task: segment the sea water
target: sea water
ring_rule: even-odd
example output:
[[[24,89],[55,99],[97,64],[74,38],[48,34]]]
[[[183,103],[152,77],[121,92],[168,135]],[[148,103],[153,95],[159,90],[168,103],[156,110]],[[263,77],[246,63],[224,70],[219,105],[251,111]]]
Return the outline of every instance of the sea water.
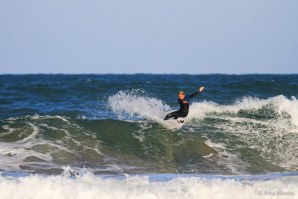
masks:
[[[298,198],[298,100],[298,75],[140,75],[0,75],[0,198]],[[189,95],[202,85],[206,86],[204,92],[191,99],[190,111],[183,127],[178,131],[172,131],[164,127],[163,119],[166,114],[179,108],[177,102],[177,92],[182,89]]]

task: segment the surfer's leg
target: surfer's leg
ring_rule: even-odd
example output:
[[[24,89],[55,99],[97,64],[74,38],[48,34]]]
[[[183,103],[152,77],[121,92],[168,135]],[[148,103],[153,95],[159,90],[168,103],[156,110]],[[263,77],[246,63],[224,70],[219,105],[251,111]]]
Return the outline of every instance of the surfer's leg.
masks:
[[[178,112],[177,117],[181,118],[185,118],[188,114],[188,112],[183,111],[179,111],[181,112]],[[176,117],[176,119],[177,119],[177,118]]]
[[[177,111],[177,113],[175,119],[178,119],[178,117],[181,118],[185,118],[187,116],[188,112],[183,111],[179,110],[181,111]]]
[[[174,119],[177,119],[179,116],[179,112],[178,111],[174,111],[174,112],[167,114],[165,118],[164,119],[164,120],[168,120],[170,118],[174,117]]]

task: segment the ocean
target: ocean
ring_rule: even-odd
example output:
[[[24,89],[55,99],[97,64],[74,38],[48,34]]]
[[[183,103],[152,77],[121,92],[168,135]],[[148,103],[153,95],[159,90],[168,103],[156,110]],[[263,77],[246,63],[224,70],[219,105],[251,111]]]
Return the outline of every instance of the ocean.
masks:
[[[0,75],[0,199],[15,198],[193,198],[298,198],[298,75],[154,75],[146,74],[124,75],[68,75],[58,74],[56,75]],[[177,131],[170,130],[165,127],[163,119],[167,113],[178,109],[177,93],[180,89],[190,95],[202,85],[206,86],[204,92],[190,100],[190,110],[183,127]]]

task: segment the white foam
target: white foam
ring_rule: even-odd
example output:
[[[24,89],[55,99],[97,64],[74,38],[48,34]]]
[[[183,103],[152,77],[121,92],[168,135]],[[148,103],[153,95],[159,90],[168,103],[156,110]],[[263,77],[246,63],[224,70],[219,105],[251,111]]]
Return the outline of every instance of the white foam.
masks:
[[[201,198],[205,199],[214,198],[218,199],[235,198],[247,199],[272,198],[294,199],[298,197],[297,177],[287,177],[275,180],[261,181],[239,181],[231,179],[207,179],[195,177],[179,177],[169,181],[150,181],[148,177],[133,177],[127,176],[125,180],[115,179],[105,179],[95,176],[91,173],[87,173],[72,179],[65,175],[57,176],[45,176],[35,175],[17,178],[4,177],[0,177],[0,198],[11,199],[18,198],[27,199],[53,199],[66,199],[64,198],[79,199],[91,198],[98,199],[123,199],[168,199],[183,198],[194,199]]]
[[[123,114],[125,114],[131,116],[139,116],[146,119],[156,120],[160,120],[164,117],[165,113],[171,110],[169,106],[162,102],[161,100],[144,96],[140,96],[137,91],[119,91],[118,93],[114,95],[109,97],[108,102],[113,112],[117,113],[120,118]]]
[[[298,127],[298,100],[294,97],[289,99],[284,96],[280,95],[279,96],[273,97],[266,99],[261,99],[249,97],[245,97],[240,100],[237,100],[234,104],[228,105],[222,105],[212,102],[208,102],[206,101],[197,103],[193,103],[190,107],[189,116],[188,114],[188,119],[201,119],[206,116],[206,114],[214,112],[217,113],[222,113],[226,112],[237,113],[241,110],[256,110],[261,108],[266,105],[272,105],[277,112],[280,116],[285,113],[291,117],[291,123]]]
[[[171,111],[170,107],[161,101],[161,100],[140,95],[140,91],[132,90],[134,91],[120,91],[114,95],[109,97],[108,103],[114,113],[121,119],[125,118],[126,116],[133,117],[141,118],[157,122],[158,123],[169,129],[173,128],[166,122],[163,119],[167,113]]]
[[[245,143],[249,148],[254,149],[261,153],[262,158],[272,164],[283,168],[289,171],[294,171],[298,169],[298,147],[298,101],[293,96],[290,100],[283,96],[274,97],[262,100],[255,98],[246,97],[230,105],[221,105],[211,102],[204,102],[192,104],[189,115],[187,119],[191,120],[195,119],[199,120],[208,117],[215,119],[220,119],[219,122],[212,123],[212,128],[217,129],[224,134],[236,135],[240,141]],[[266,107],[275,113],[274,117],[271,117],[263,119],[241,117],[236,114],[243,110],[248,111],[256,111]],[[259,116],[266,116],[266,112],[262,114]],[[194,121],[191,125],[197,125]],[[234,149],[233,153],[238,152]]]

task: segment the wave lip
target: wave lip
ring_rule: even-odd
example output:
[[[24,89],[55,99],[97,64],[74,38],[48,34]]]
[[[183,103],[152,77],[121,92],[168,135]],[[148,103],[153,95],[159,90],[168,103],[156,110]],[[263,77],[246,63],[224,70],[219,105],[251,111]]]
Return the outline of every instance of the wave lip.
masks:
[[[116,94],[112,96],[109,97],[108,102],[109,105],[113,111],[114,112],[120,117],[124,114],[124,116],[127,115],[131,117],[135,116],[153,120],[159,120],[163,118],[165,113],[171,110],[169,106],[164,103],[160,100],[155,98],[151,98],[143,95],[140,90],[133,90],[131,91],[120,91]]]
[[[278,116],[282,117],[283,116],[288,115],[290,120],[291,120],[292,124],[298,127],[298,100],[294,96],[289,99],[282,95],[277,96],[266,99],[261,99],[250,97],[245,97],[237,101],[233,104],[229,105],[220,105],[216,103],[212,102],[207,102],[193,103],[190,109],[189,118],[200,118],[204,117],[207,113],[225,113],[223,112],[232,113],[236,113],[246,110],[251,112],[264,109],[264,112],[255,112],[261,115],[262,113],[265,117],[269,114],[277,114],[272,116]],[[266,111],[267,108],[267,113]]]

